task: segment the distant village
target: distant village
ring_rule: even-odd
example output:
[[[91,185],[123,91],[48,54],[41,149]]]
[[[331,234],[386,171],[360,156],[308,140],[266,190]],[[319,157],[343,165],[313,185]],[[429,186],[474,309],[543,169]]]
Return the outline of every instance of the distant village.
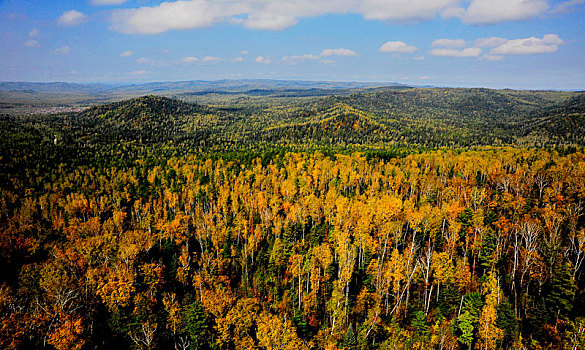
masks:
[[[56,107],[47,107],[35,108],[29,111],[27,114],[53,114],[60,113],[75,112],[79,112],[87,109],[90,107],[69,107],[60,106]]]

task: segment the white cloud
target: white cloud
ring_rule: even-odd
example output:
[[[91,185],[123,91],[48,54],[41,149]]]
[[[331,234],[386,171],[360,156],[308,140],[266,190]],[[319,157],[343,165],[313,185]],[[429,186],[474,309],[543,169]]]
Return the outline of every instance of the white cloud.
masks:
[[[91,3],[94,5],[119,5],[124,3],[128,1],[129,0],[91,0]]]
[[[281,30],[296,24],[299,18],[320,16],[327,14],[341,14],[351,12],[352,9],[356,8],[359,1],[355,0],[297,0],[293,1],[285,0],[242,0],[232,2],[240,6],[238,17],[239,21],[231,18],[231,22],[242,24],[247,28],[277,30]],[[227,5],[232,9],[235,5]]]
[[[142,57],[138,59],[137,58],[136,63],[141,64],[150,64],[150,65],[154,64],[154,61],[145,57]]]
[[[193,63],[198,61],[199,60],[198,57],[191,56],[187,56],[182,59],[182,61],[185,63]]]
[[[40,35],[40,31],[36,28],[34,28],[29,31],[28,36],[30,38],[38,37]]]
[[[64,26],[74,26],[78,25],[82,23],[86,20],[87,16],[80,12],[75,10],[65,11],[57,20],[57,23]]]
[[[319,61],[325,64],[335,64],[335,61],[328,59],[324,59],[324,57],[341,56],[359,56],[355,51],[348,49],[342,48],[337,49],[325,49],[318,55],[312,54],[294,55],[286,56],[282,57],[282,60],[288,63],[294,64],[309,60],[314,61]]]
[[[475,40],[475,46],[480,47],[495,47],[503,44],[507,42],[508,40],[503,38],[495,37],[491,37],[489,38],[482,38]]]
[[[161,33],[170,30],[180,30],[207,27],[219,22],[224,21],[231,16],[238,15],[244,13],[244,6],[239,6],[235,1],[217,2],[213,2],[206,0],[193,0],[187,1],[164,2],[157,6],[151,7],[142,7],[137,9],[119,10],[115,11],[112,17],[113,27],[115,30],[126,33],[153,34]]]
[[[254,29],[273,30],[281,30],[296,25],[301,18],[315,17],[330,14],[357,14],[368,20],[376,20],[388,22],[400,22],[432,20],[438,16],[445,18],[459,17],[465,24],[480,25],[495,24],[510,21],[518,21],[532,18],[544,13],[549,9],[549,0],[297,0],[293,1],[287,0],[168,0],[156,5],[114,10],[111,19],[113,29],[125,33],[156,34],[171,30],[183,30],[207,27],[220,23],[229,23]],[[563,11],[582,5],[585,0],[567,0],[557,6],[553,11]],[[94,4],[118,3],[124,0],[92,0]]]
[[[358,54],[352,50],[343,48],[340,48],[336,49],[326,49],[322,51],[321,56],[325,57],[334,56],[358,56]]]
[[[40,47],[40,45],[39,41],[33,39],[29,39],[23,44],[27,47]]]
[[[321,57],[321,55],[305,54],[306,55],[301,55],[300,58],[304,60],[319,60]]]
[[[268,64],[271,63],[271,60],[268,58],[261,56],[257,56],[255,60],[255,62],[260,63]]]
[[[128,73],[131,75],[137,76],[141,75],[145,75],[150,74],[150,72],[145,70],[139,70],[130,72]]]
[[[126,51],[125,51],[121,53],[120,54],[121,57],[131,57],[133,55],[133,51],[129,50],[128,50]]]
[[[201,59],[201,62],[208,63],[216,63],[222,60],[221,59],[221,58],[213,56],[206,56]]]
[[[291,63],[296,63],[307,60],[320,60],[322,56],[320,55],[309,54],[305,54],[303,55],[298,55],[284,56],[281,60]]]
[[[206,27],[222,22],[243,25],[247,28],[271,30],[281,30],[296,24],[300,18],[321,16],[327,14],[360,14],[367,20],[397,21],[430,20],[442,13],[452,12],[460,0],[301,0],[292,1],[288,0],[226,0],[222,1],[202,0],[181,0],[177,1],[166,1],[156,6],[119,10],[115,11],[111,19],[115,30],[126,33],[154,34],[172,30],[182,30]]]
[[[288,15],[273,13],[252,13],[244,23],[246,28],[254,29],[275,30],[282,30],[298,23],[296,17]]]
[[[52,52],[59,54],[67,54],[71,51],[70,50],[69,46],[64,46],[57,48]]]
[[[441,17],[444,18],[461,18],[465,13],[466,9],[457,5],[453,5],[455,6],[450,6],[441,12]]]
[[[435,18],[440,12],[457,4],[458,0],[365,0],[359,8],[358,12],[363,15],[365,19],[370,19],[388,21],[401,21],[424,20],[429,20]]]
[[[418,56],[414,57],[414,60],[424,60],[425,58],[425,56],[421,55],[422,56]]]
[[[535,54],[556,52],[561,44],[566,43],[556,34],[547,34],[541,38],[533,37],[509,40],[504,38],[497,37],[483,38],[476,39],[473,47],[462,49],[461,48],[465,44],[464,40],[458,43],[444,39],[440,39],[433,42],[433,47],[440,46],[430,51],[430,53],[436,56],[455,57],[476,57],[482,54],[482,48],[490,48],[489,54],[484,54],[481,59],[492,61],[498,61],[504,59],[506,55],[518,55]]]
[[[487,25],[510,21],[516,21],[529,19],[537,16],[545,12],[549,7],[547,0],[473,0],[462,17],[464,23],[476,25]]]
[[[475,57],[479,56],[482,52],[481,48],[477,48],[472,48],[459,49],[441,48],[437,48],[430,51],[431,54],[436,56],[451,57]]]
[[[248,55],[250,52],[251,51],[245,50],[244,50],[239,53],[242,55]]]
[[[404,43],[406,42],[400,41],[388,41],[379,48],[380,53],[381,52],[394,53],[412,53],[418,50],[418,48],[414,46]]]
[[[451,48],[461,48],[465,47],[466,43],[465,40],[461,39],[438,39],[434,41],[433,40],[432,47]]]
[[[564,44],[564,42],[557,34],[546,34],[542,39],[534,37],[510,40],[502,44],[491,49],[489,54],[500,55],[516,55],[535,54],[556,52],[558,50],[558,46]]]
[[[243,57],[238,56],[238,57],[233,58],[233,61],[236,62],[242,62],[244,61]]]

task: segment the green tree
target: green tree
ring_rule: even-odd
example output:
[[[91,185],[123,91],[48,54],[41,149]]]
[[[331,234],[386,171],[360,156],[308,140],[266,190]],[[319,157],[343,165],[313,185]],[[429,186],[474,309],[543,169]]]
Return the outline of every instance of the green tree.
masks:
[[[470,350],[474,339],[474,331],[475,329],[474,324],[476,323],[477,319],[466,310],[457,320],[457,326],[460,333],[458,340],[462,345],[467,346]]]
[[[207,349],[211,341],[210,333],[211,329],[210,325],[209,318],[200,302],[196,301],[195,302],[185,305],[182,310],[183,322],[183,331],[187,334],[190,339],[190,349],[194,350]]]
[[[502,342],[502,347],[507,347],[511,346],[518,336],[518,322],[512,307],[507,298],[502,298],[497,308],[497,313],[496,326],[504,331]]]

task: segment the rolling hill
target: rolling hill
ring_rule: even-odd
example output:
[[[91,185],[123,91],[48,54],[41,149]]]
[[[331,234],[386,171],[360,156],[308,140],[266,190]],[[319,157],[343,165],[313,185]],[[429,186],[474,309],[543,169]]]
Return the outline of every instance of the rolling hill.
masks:
[[[277,144],[302,147],[307,145],[328,146],[416,146],[429,147],[515,144],[544,146],[584,144],[583,119],[585,106],[583,93],[518,91],[478,89],[413,88],[409,89],[379,88],[356,93],[327,96],[299,97],[284,97],[278,102],[260,99],[254,104],[248,100],[204,105],[161,96],[151,95],[93,107],[77,113],[64,113],[51,116],[5,117],[6,122],[15,121],[43,131],[45,138],[51,140],[54,134],[90,145],[108,144],[115,142],[136,142],[142,144],[162,144],[173,142],[189,147],[221,148],[227,145],[248,148]]]

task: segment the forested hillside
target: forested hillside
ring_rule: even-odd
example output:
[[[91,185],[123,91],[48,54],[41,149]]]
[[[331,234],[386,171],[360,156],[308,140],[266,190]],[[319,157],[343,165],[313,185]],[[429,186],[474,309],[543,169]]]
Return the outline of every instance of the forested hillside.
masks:
[[[47,138],[53,140],[51,133],[70,137],[86,145],[134,141],[144,144],[163,144],[170,141],[194,148],[224,150],[243,146],[247,149],[267,147],[274,143],[303,149],[308,144],[320,147],[381,146],[451,147],[481,145],[566,146],[583,144],[585,106],[583,93],[551,92],[527,92],[479,89],[375,89],[370,91],[348,95],[309,98],[303,97],[234,101],[215,104],[196,104],[158,96],[148,96],[95,107],[76,113],[65,113],[48,116],[6,116],[4,126],[18,122],[37,129],[40,133],[49,132]]]
[[[3,116],[0,123],[0,349],[546,349],[585,349],[585,154],[583,150],[583,93],[498,91],[481,89],[374,89],[367,92],[323,97],[247,100],[243,103],[196,104],[155,95],[93,107],[77,113]]]
[[[585,94],[579,94],[568,99],[567,101],[538,113],[535,118],[532,125],[527,128],[525,135],[533,140],[549,139],[553,142],[560,143],[566,143],[585,144]]]

